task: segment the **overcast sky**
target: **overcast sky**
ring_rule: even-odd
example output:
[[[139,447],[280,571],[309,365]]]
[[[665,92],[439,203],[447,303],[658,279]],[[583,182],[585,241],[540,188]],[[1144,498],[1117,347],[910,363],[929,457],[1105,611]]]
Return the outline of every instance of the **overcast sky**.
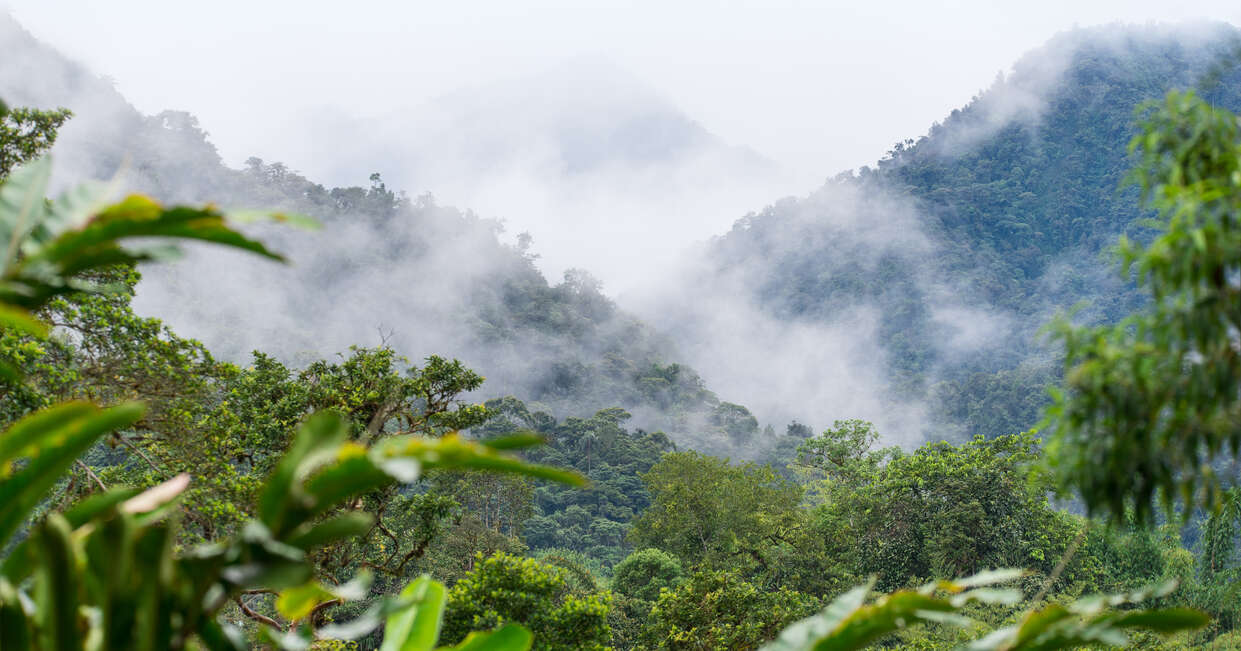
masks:
[[[1236,0],[1045,0],[1040,2],[888,0],[813,3],[770,0],[733,2],[482,0],[423,2],[217,0],[193,3],[158,0],[0,0],[35,35],[115,80],[120,90],[145,113],[174,107],[197,113],[230,164],[236,165],[252,154],[282,160],[280,151],[255,151],[254,143],[280,140],[255,134],[285,129],[297,137],[280,108],[338,107],[360,115],[387,113],[459,89],[537,71],[571,56],[602,56],[642,78],[728,143],[746,145],[815,179],[876,160],[895,140],[924,134],[929,124],[965,102],[1026,51],[1073,25],[1208,18],[1241,24],[1241,3]]]

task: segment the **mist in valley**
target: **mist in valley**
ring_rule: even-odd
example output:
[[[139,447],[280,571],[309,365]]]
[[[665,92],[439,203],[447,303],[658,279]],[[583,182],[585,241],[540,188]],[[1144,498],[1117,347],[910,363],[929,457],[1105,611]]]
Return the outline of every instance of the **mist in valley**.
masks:
[[[75,112],[54,152],[58,187],[114,174],[125,187],[171,201],[212,202],[235,208],[305,209],[303,186],[358,187],[359,197],[378,196],[393,206],[369,212],[342,199],[319,233],[267,227],[258,232],[292,260],[291,267],[197,246],[179,264],[148,270],[133,304],[140,313],[164,318],[177,332],[201,340],[224,358],[246,363],[251,350],[263,350],[297,364],[346,352],[350,346],[390,345],[415,361],[434,354],[460,358],[489,378],[479,398],[512,394],[535,401],[562,415],[584,415],[616,403],[633,411],[637,427],[670,430],[680,442],[752,456],[771,441],[747,437],[723,444],[700,432],[710,410],[676,413],[588,377],[639,377],[649,365],[680,363],[697,372],[708,403],[737,402],[779,433],[793,420],[821,428],[840,418],[874,421],[889,443],[913,446],[928,437],[964,437],[972,432],[931,418],[933,388],[962,367],[999,370],[1011,348],[1036,349],[1036,328],[1064,305],[1049,303],[1017,310],[977,294],[978,269],[940,264],[949,255],[921,200],[893,183],[867,182],[867,174],[884,166],[879,150],[863,173],[790,165],[712,132],[663,93],[603,55],[570,57],[516,76],[471,84],[403,108],[354,113],[291,100],[290,117],[284,128],[254,142],[259,152],[284,147],[279,157],[230,165],[214,146],[213,126],[184,111],[143,116],[96,69],[71,61],[6,19],[2,44],[27,64],[0,70],[0,92],[13,103],[68,107]],[[1109,31],[1066,34],[998,75],[966,111],[930,128],[937,157],[963,157],[991,135],[1017,124],[1037,132],[1047,103],[1080,43],[1106,43]],[[513,317],[512,283],[533,288],[543,280],[578,310],[550,330]],[[772,271],[809,252],[818,257],[813,278],[833,299],[802,305]],[[1070,252],[1042,281],[1048,288],[1088,269],[1100,279],[1112,277],[1102,257],[1075,266]],[[893,329],[919,329],[917,381],[911,384],[903,358],[912,348],[892,347]],[[1165,39],[1204,40],[1223,28],[1197,25],[1166,31]],[[894,305],[920,312],[893,321]],[[1050,352],[1030,357],[1050,368]]]

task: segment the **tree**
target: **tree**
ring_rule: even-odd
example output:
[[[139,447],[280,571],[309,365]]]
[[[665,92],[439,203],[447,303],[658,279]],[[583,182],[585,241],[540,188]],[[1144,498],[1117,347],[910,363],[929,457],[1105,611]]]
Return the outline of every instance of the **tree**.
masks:
[[[1189,93],[1171,93],[1158,105],[1148,106],[1144,123],[1129,147],[1139,155],[1133,176],[1146,203],[1163,218],[1151,224],[1162,232],[1149,245],[1122,239],[1118,249],[1123,272],[1134,276],[1151,301],[1117,325],[1077,327],[1063,317],[1052,325],[1052,333],[1065,346],[1064,387],[1048,413],[1054,435],[1048,452],[1062,484],[1079,494],[1088,510],[1122,522],[1131,509],[1140,522],[1149,519],[1156,499],[1168,509],[1179,499],[1189,514],[1196,504],[1217,504],[1222,486],[1237,481],[1235,464],[1222,477],[1213,464],[1241,452],[1241,356],[1236,349],[1236,334],[1241,325],[1241,291],[1236,274],[1241,265],[1241,129],[1236,116]]]
[[[680,583],[684,575],[681,563],[673,556],[658,549],[648,548],[634,552],[613,568],[613,588],[616,592],[632,598],[652,603],[656,601],[663,590],[673,588]]]
[[[911,453],[893,456],[882,466],[861,442],[873,439],[866,428],[853,427],[845,430],[863,436],[812,440],[805,449],[824,453],[803,458],[823,460],[841,479],[829,485],[824,503],[816,510],[814,528],[826,540],[830,554],[847,559],[856,576],[877,575],[879,588],[891,590],[918,580],[958,576],[996,567],[1024,566],[1047,574],[1086,524],[1053,509],[1046,496],[1051,487],[1045,475],[1031,477],[1028,468],[1042,459],[1038,442],[1029,434],[974,439],[964,444],[928,443]],[[1071,583],[1079,566],[1074,564],[1062,580]]]
[[[7,177],[14,168],[35,158],[50,148],[55,140],[59,129],[72,115],[69,110],[62,108],[50,111],[28,108],[17,108],[10,110],[0,110],[0,178]]]
[[[307,420],[272,466],[272,471],[255,496],[255,514],[236,535],[182,553],[175,502],[191,481],[182,473],[144,492],[126,487],[109,488],[93,476],[101,492],[61,513],[51,512],[30,527],[24,540],[14,538],[64,472],[105,435],[136,426],[144,416],[144,405],[130,401],[103,410],[80,400],[30,412],[0,435],[0,548],[7,552],[0,574],[0,645],[17,649],[247,647],[236,629],[216,619],[233,602],[250,616],[242,595],[275,593],[275,608],[286,622],[255,614],[263,641],[285,648],[289,632],[303,648],[313,638],[313,622],[323,606],[354,598],[366,576],[347,584],[317,582],[308,557],[325,545],[360,535],[372,528],[373,518],[355,509],[364,497],[397,483],[414,481],[424,469],[482,468],[573,480],[568,475],[526,464],[504,451],[532,444],[530,437],[482,445],[451,436],[434,439],[405,435],[364,446],[350,440],[353,429],[335,412],[320,413]],[[93,282],[121,267],[154,258],[161,250],[134,243],[134,239],[199,239],[282,259],[230,227],[225,216],[212,208],[166,207],[137,194],[113,205],[106,202],[98,186],[81,187],[52,203],[43,198],[51,164],[44,158],[19,168],[0,186],[0,240],[9,243],[0,268],[0,324],[7,341],[11,333],[39,340],[48,336],[49,325],[33,316],[61,297],[106,293],[112,288]],[[528,646],[529,634],[518,629],[500,630],[495,636],[475,639],[483,649],[520,649]],[[393,631],[393,642],[412,649],[427,649],[436,640],[406,640],[404,632]],[[22,367],[10,363],[0,366],[3,382],[21,384]],[[356,622],[354,630],[370,630],[378,620]],[[409,605],[388,605],[376,612],[398,612]],[[127,386],[122,372],[115,386]]]
[[[800,466],[817,470],[831,482],[848,486],[857,486],[872,478],[889,457],[899,456],[899,449],[890,448],[876,451],[873,446],[879,441],[879,433],[871,423],[857,419],[835,421],[833,426],[817,437],[806,438],[797,449],[796,463]]]
[[[484,559],[480,555],[474,569],[453,586],[447,598],[448,613],[444,626],[443,638],[450,643],[463,639],[468,631],[491,628],[510,622],[522,624],[534,634],[534,650],[604,649],[611,634],[606,620],[611,598],[607,593],[576,594],[571,591],[565,570],[528,558],[523,558],[500,552]]]
[[[815,611],[819,606],[819,600],[812,596],[785,589],[767,590],[746,581],[733,570],[699,570],[674,589],[663,591],[652,609],[642,632],[642,640],[652,649],[726,651],[756,649],[764,642],[773,638],[782,627]]]
[[[662,549],[679,558],[684,564],[733,565],[747,560],[761,567],[768,566],[763,550],[786,543],[803,522],[799,505],[802,494],[800,487],[778,475],[769,467],[748,463],[734,465],[725,460],[690,451],[668,453],[641,478],[652,497],[652,503],[633,523],[629,537],[634,546]]]

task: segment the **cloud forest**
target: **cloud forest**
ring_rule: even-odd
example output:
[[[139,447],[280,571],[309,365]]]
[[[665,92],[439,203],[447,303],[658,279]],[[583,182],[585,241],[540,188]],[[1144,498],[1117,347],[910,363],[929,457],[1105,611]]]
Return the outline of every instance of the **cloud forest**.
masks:
[[[144,113],[104,71],[0,14],[0,650],[208,649],[490,650],[1241,649],[1241,28],[1225,22],[1113,24],[1063,30],[1029,52],[920,133],[901,133],[865,167],[823,171],[811,185],[756,148],[731,143],[625,67],[591,56],[503,83],[479,83],[405,111],[369,118],[330,112],[290,123],[293,164],[267,154],[233,162],[214,143],[211,124],[187,109]]]

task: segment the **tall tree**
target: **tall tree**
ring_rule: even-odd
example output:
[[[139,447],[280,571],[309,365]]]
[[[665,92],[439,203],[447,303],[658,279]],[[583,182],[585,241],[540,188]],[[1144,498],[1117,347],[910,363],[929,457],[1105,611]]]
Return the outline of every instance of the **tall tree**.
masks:
[[[1133,177],[1146,201],[1162,218],[1151,223],[1162,232],[1149,244],[1122,239],[1118,249],[1122,267],[1151,297],[1146,306],[1114,326],[1078,327],[1065,318],[1053,324],[1053,333],[1065,346],[1064,388],[1049,411],[1054,435],[1049,449],[1062,484],[1079,493],[1087,509],[1122,522],[1130,510],[1141,520],[1148,520],[1157,501],[1169,508],[1180,499],[1189,513],[1196,504],[1217,504],[1223,485],[1237,483],[1236,455],[1241,451],[1241,356],[1237,349],[1237,334],[1241,327],[1241,139],[1238,117],[1189,93],[1173,92],[1159,105],[1151,106],[1131,148],[1139,154]],[[1222,475],[1220,463],[1232,460]]]

